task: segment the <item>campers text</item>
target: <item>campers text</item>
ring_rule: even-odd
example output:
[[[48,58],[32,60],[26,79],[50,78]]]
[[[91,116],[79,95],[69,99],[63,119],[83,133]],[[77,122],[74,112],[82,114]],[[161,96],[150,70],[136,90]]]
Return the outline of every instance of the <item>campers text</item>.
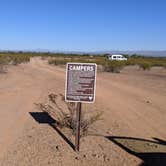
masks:
[[[94,71],[94,67],[92,66],[78,65],[71,65],[70,67],[69,65],[69,70],[82,71]]]

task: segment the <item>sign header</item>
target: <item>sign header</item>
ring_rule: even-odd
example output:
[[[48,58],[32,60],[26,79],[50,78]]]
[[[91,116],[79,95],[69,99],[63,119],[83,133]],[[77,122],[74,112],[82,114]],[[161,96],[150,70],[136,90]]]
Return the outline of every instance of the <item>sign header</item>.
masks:
[[[93,63],[67,63],[66,70],[66,83],[65,96],[65,100],[68,102],[78,102],[93,103],[95,99],[95,95],[96,79],[96,75],[97,65]]]

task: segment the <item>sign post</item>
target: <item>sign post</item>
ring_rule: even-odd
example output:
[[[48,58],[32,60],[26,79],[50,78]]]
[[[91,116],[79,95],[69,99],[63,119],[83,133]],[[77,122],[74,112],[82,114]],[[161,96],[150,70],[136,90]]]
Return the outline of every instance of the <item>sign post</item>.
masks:
[[[65,101],[70,102],[77,102],[76,117],[76,126],[75,145],[75,150],[78,151],[79,151],[80,138],[80,127],[81,115],[82,103],[92,103],[95,101],[95,97],[96,79],[96,75],[97,65],[93,63],[67,63],[66,72],[66,82],[65,97]]]
[[[80,137],[80,128],[81,114],[81,109],[82,103],[80,102],[77,103],[76,118],[76,131],[75,135],[76,133],[75,138],[75,150],[78,151],[79,151]]]

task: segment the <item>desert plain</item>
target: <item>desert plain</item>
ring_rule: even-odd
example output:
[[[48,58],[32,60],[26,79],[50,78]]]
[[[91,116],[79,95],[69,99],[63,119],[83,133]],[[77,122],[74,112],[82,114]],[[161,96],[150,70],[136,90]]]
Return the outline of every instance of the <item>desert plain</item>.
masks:
[[[14,66],[8,66],[6,74],[0,74],[0,166],[56,166],[113,166],[142,166],[146,165],[155,166],[166,166],[166,69],[159,67],[154,67],[149,71],[143,71],[137,66],[127,66],[119,73],[109,73],[98,70],[97,76],[96,93],[96,100],[94,104],[83,104],[82,112],[93,114],[97,112],[102,112],[102,118],[95,123],[87,136],[81,138],[80,149],[79,153],[74,151],[72,146],[75,142],[68,133],[63,130],[55,130],[48,122],[39,123],[30,114],[41,111],[36,107],[36,103],[43,103],[47,102],[49,94],[53,93],[57,95],[65,93],[65,84],[66,74],[64,66],[53,66],[48,64],[47,61],[35,56],[27,63]],[[61,103],[60,107],[65,108]]]

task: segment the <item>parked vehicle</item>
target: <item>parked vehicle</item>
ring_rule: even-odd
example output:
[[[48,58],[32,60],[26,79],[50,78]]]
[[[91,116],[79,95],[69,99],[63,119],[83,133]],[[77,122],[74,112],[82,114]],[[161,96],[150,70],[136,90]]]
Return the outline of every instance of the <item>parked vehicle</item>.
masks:
[[[108,55],[108,59],[111,60],[116,60],[120,61],[123,60],[127,60],[127,58],[126,58],[122,55],[118,54],[114,54],[112,55]]]

